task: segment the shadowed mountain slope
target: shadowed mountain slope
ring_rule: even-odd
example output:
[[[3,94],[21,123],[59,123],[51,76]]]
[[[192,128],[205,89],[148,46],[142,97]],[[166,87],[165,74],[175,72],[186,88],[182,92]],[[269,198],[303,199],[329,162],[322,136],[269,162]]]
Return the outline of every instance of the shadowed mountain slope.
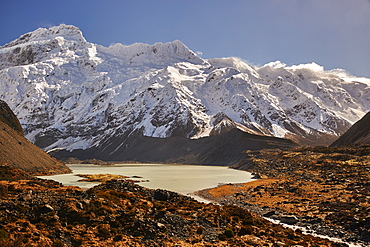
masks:
[[[218,135],[195,139],[190,139],[180,136],[165,138],[158,138],[143,136],[138,134],[122,137],[118,137],[112,141],[112,137],[101,144],[106,148],[102,152],[94,149],[82,150],[75,150],[71,152],[64,150],[60,150],[52,153],[53,157],[61,158],[73,156],[82,159],[93,157],[104,160],[118,161],[159,162],[191,164],[224,165],[231,165],[237,163],[245,158],[244,150],[258,150],[266,148],[270,149],[277,148],[289,148],[298,146],[293,141],[286,139],[262,136],[246,133],[237,129],[233,129],[228,132]]]
[[[6,124],[10,127],[18,132],[22,135],[23,135],[23,129],[18,119],[14,114],[10,108],[4,101],[0,100],[0,121]]]
[[[370,112],[357,122],[346,132],[332,144],[330,146],[335,147],[345,145],[366,144],[370,144]]]

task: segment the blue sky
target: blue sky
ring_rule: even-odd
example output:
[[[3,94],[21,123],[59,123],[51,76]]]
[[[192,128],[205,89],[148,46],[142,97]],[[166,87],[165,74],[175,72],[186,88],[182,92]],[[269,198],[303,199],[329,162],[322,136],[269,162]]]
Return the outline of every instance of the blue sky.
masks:
[[[116,43],[129,44],[140,42],[151,44],[179,39],[194,51],[202,53],[202,58],[237,56],[259,66],[272,61],[280,60],[288,65],[315,62],[329,69],[342,68],[354,75],[370,77],[370,0],[181,0],[66,0],[60,1],[46,0],[0,0],[0,45],[4,45],[25,33],[41,27],[48,27],[65,23],[79,27],[88,41],[106,46]]]

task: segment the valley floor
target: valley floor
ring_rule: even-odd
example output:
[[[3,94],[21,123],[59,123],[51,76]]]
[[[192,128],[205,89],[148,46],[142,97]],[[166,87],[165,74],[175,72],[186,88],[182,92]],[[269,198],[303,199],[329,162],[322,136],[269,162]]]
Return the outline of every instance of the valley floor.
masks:
[[[289,246],[346,246],[323,239],[305,235],[298,231],[287,229],[263,219],[241,207],[230,205],[223,206],[201,203],[190,198],[173,192],[159,189],[155,190],[147,189],[128,181],[111,180],[87,190],[83,190],[77,187],[63,186],[57,182],[33,178],[18,171],[14,172],[7,167],[0,167],[0,173],[3,179],[0,183],[0,246],[112,246]],[[6,176],[12,178],[3,180]]]

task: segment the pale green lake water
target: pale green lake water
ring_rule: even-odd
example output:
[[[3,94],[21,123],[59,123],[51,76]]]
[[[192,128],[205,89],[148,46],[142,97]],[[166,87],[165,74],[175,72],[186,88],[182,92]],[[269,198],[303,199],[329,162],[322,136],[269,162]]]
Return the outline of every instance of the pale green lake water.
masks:
[[[40,176],[40,178],[51,179],[60,182],[65,185],[78,186],[82,188],[89,188],[100,183],[86,182],[77,182],[81,178],[75,174],[116,174],[130,177],[139,176],[142,178],[130,178],[134,180],[142,180],[146,181],[137,183],[144,187],[155,189],[160,188],[180,193],[185,195],[189,195],[194,192],[202,189],[215,187],[221,184],[232,183],[242,183],[252,181],[251,174],[248,172],[232,169],[222,166],[210,166],[188,165],[156,164],[120,164],[111,166],[80,165],[68,165],[74,173],[49,176]]]

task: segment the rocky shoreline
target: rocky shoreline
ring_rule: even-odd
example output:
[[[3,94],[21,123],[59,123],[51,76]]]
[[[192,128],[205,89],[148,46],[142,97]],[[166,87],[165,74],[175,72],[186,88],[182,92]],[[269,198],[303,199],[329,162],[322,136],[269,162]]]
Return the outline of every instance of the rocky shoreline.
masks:
[[[256,204],[251,204],[237,198],[227,197],[220,199],[216,199],[211,196],[205,191],[200,191],[194,194],[200,197],[220,205],[235,205],[246,209],[251,212],[258,214],[260,216],[277,224],[281,224],[287,227],[294,229],[300,229],[303,233],[321,237],[326,237],[329,239],[335,239],[332,241],[345,244],[346,247],[350,244],[353,246],[362,246],[366,247],[368,245],[364,242],[359,240],[358,236],[354,234],[347,235],[343,227],[335,227],[331,225],[326,224],[321,218],[307,216],[303,217],[287,212],[283,210],[279,210],[265,206],[261,206]]]
[[[309,234],[318,234],[341,239],[344,242],[357,244],[359,246],[368,246],[370,242],[370,183],[369,166],[370,160],[368,155],[370,150],[367,146],[363,148],[303,148],[291,150],[268,150],[249,152],[249,158],[235,167],[259,174],[260,179],[250,183],[233,185],[224,185],[216,188],[199,191],[197,195],[216,202],[222,205],[237,205],[265,217],[293,226],[305,228]]]

